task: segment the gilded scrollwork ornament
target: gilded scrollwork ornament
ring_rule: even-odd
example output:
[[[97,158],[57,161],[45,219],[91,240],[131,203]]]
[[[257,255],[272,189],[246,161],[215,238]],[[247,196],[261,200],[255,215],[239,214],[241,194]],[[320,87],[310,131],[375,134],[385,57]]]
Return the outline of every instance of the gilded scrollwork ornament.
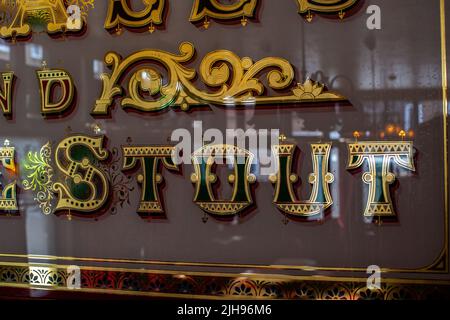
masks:
[[[55,176],[62,175],[53,185],[53,189],[57,194],[57,202],[54,211],[56,215],[67,212],[76,216],[85,217],[97,216],[103,213],[103,209],[107,202],[109,195],[110,186],[106,174],[97,166],[98,161],[104,161],[108,158],[109,153],[104,147],[104,136],[94,137],[83,135],[72,135],[60,141],[55,150],[55,164],[57,171],[55,171]]]
[[[14,72],[10,71],[1,73],[0,74],[2,81],[2,85],[0,88],[0,108],[2,112],[5,117],[10,117],[12,114],[13,89],[15,81],[15,77]]]
[[[413,143],[408,141],[390,141],[380,142],[377,141],[373,142],[359,142],[348,144],[348,164],[347,168],[351,170],[359,168],[366,162],[369,170],[363,174],[362,179],[365,184],[368,184],[368,194],[366,206],[364,212],[364,217],[395,218],[396,215],[390,193],[389,185],[395,182],[396,178],[395,174],[391,170],[391,165],[395,165],[411,171],[415,171],[414,160],[414,152]]]
[[[134,11],[130,6],[130,0],[108,0],[108,11],[104,26],[106,30],[113,31],[119,35],[122,31],[122,26],[134,30],[140,30],[143,28],[147,28],[148,32],[152,33],[156,30],[156,26],[161,26],[163,22],[166,0],[142,0],[144,7],[141,11]]]
[[[2,4],[8,11],[10,18],[7,24],[3,24],[0,28],[0,38],[11,39],[21,38],[30,36],[34,28],[42,25],[48,34],[69,33],[78,33],[82,30],[85,23],[81,16],[81,11],[73,12],[73,15],[68,13],[68,4],[63,0],[0,0]],[[94,0],[87,0],[93,2]]]
[[[250,185],[256,182],[256,176],[251,172],[254,155],[249,151],[236,146],[221,144],[219,145],[207,145],[192,153],[192,161],[195,171],[191,176],[191,181],[195,186],[194,202],[204,211],[214,216],[227,217],[231,217],[236,215],[251,207],[253,203]],[[233,192],[230,200],[218,200],[213,189],[213,185],[219,180],[215,172],[215,166],[226,161],[233,166],[233,173],[228,175],[228,182],[233,185]]]
[[[161,192],[161,183],[163,182],[162,167],[177,173],[180,169],[178,165],[174,163],[173,158],[175,150],[174,146],[122,146],[123,158],[123,166],[122,170],[127,171],[137,168],[140,165],[142,173],[137,175],[137,182],[142,186],[141,198],[137,212],[141,218],[146,219],[157,218],[161,218],[165,216],[164,211]]]
[[[313,13],[323,14],[337,14],[340,19],[343,19],[345,16],[345,12],[355,5],[359,0],[296,0],[298,5],[298,12],[305,17],[308,22],[311,22],[313,18]]]
[[[210,25],[209,17],[220,21],[235,20],[240,19],[241,25],[246,26],[249,18],[252,19],[256,17],[256,11],[258,3],[258,0],[236,0],[229,4],[225,4],[219,0],[194,0],[190,18],[190,22],[197,23],[203,21],[203,28],[208,29]]]
[[[75,100],[75,91],[76,93],[74,82],[71,76],[67,71],[58,69],[48,69],[44,67],[42,70],[37,70],[36,72],[39,83],[41,102],[41,114],[44,116],[52,116],[62,114],[70,110]],[[54,91],[58,86],[61,92],[58,101],[53,101],[54,97]]]
[[[277,163],[276,168],[278,168],[276,174],[269,176],[269,180],[275,185],[275,193],[273,201],[277,208],[287,215],[297,218],[306,218],[309,220],[319,220],[323,219],[325,210],[331,207],[333,203],[329,185],[334,182],[334,175],[329,170],[329,162],[331,147],[331,143],[319,143],[311,144],[311,152],[313,167],[313,172],[309,175],[308,180],[312,187],[310,199],[302,201],[298,200],[295,194],[293,185],[298,182],[298,176],[292,172],[293,168],[296,146],[288,143],[281,143],[273,147],[273,152]]]
[[[0,183],[1,190],[0,201],[0,215],[6,214],[10,214],[18,211],[17,197],[16,186],[16,181],[12,181],[14,182],[9,183],[4,186]],[[9,141],[5,139],[5,145],[0,148],[0,165],[11,173],[15,174],[16,170],[15,157],[15,148],[9,145]],[[0,171],[0,176],[3,175]]]
[[[330,101],[347,101],[344,97],[336,93],[327,91],[324,85],[308,79],[302,84],[294,85],[294,70],[290,63],[282,58],[268,57],[255,62],[248,57],[241,58],[229,50],[219,50],[211,52],[205,56],[200,65],[199,77],[209,89],[205,90],[198,89],[193,82],[197,75],[197,71],[184,65],[191,62],[196,52],[192,43],[185,42],[180,45],[180,54],[174,54],[159,50],[146,50],[137,52],[125,58],[114,52],[109,52],[105,58],[105,62],[112,70],[111,74],[102,74],[101,78],[103,83],[102,92],[91,113],[94,117],[108,115],[115,97],[122,95],[121,106],[143,112],[158,112],[171,106],[178,107],[185,111],[194,106],[214,105],[232,107],[277,104],[297,104]],[[128,95],[123,95],[124,89],[120,83],[128,72],[130,67],[137,64],[141,65],[132,72],[128,85]],[[163,74],[152,66],[141,66],[145,63],[154,63],[162,65],[167,71],[167,81],[163,81]],[[267,73],[267,86],[259,78],[263,72]],[[153,99],[143,98],[142,92],[147,93]],[[274,91],[276,95],[267,95],[268,88]],[[281,89],[288,93],[279,94]]]
[[[29,151],[26,159],[24,162],[24,167],[26,174],[26,179],[22,180],[23,189],[33,191],[35,196],[34,199],[38,204],[43,214],[48,215],[53,212],[53,202],[54,198],[53,183],[53,177],[54,173],[52,165],[52,147],[50,142],[48,142],[43,146],[42,146],[39,152],[35,152]]]

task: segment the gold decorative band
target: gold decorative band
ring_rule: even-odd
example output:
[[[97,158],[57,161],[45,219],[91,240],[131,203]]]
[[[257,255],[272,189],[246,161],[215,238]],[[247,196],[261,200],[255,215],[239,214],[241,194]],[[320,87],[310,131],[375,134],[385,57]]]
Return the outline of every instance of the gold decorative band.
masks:
[[[114,268],[104,269],[96,267],[80,267],[79,279],[75,279],[68,266],[54,265],[34,265],[7,263],[1,263],[0,268],[0,287],[28,288],[46,290],[129,295],[188,298],[229,299],[251,299],[258,298],[315,300],[319,299],[332,300],[389,300],[449,298],[449,283],[444,281],[438,281],[428,284],[421,281],[394,279],[385,279],[382,283],[380,289],[370,289],[366,287],[366,278],[297,277],[289,279],[281,276],[243,274],[237,275],[231,274],[165,271],[135,270]],[[70,282],[78,283],[79,288],[72,288]]]

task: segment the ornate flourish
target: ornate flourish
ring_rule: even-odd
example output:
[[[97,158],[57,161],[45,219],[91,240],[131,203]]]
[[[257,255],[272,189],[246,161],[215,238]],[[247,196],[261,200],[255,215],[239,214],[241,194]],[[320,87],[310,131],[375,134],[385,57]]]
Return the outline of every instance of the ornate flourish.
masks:
[[[96,163],[102,170],[106,175],[109,182],[112,193],[111,211],[113,214],[117,213],[118,206],[123,207],[125,203],[130,205],[130,199],[129,201],[130,194],[135,188],[130,186],[132,179],[121,172],[120,168],[120,164],[121,158],[120,158],[118,149],[114,147],[111,152],[112,156],[111,161],[107,163],[101,162]]]
[[[29,172],[26,178],[22,183],[25,190],[31,190],[35,192],[35,196],[34,200],[38,202],[39,206],[43,213],[47,215],[52,212],[52,200],[54,199],[53,188],[52,189],[53,183],[52,179],[53,175],[53,170],[51,164],[51,157],[52,151],[50,142],[48,142],[40,149],[39,153],[30,151],[27,155],[27,159],[24,165],[25,169]]]
[[[299,103],[325,101],[342,101],[346,100],[343,96],[332,92],[325,92],[324,86],[309,80],[295,88],[287,95],[268,96],[267,87],[275,91],[289,88],[294,83],[294,69],[286,59],[270,57],[254,62],[248,57],[241,58],[229,50],[219,50],[211,52],[205,56],[200,65],[199,75],[204,84],[217,90],[202,91],[198,89],[191,81],[198,75],[194,69],[187,68],[183,64],[190,62],[196,53],[194,47],[191,43],[185,42],[180,45],[178,55],[158,50],[146,50],[135,53],[125,58],[114,52],[109,52],[105,58],[105,62],[112,70],[112,74],[102,74],[103,88],[102,93],[92,111],[92,115],[107,115],[115,97],[123,93],[123,89],[118,82],[131,66],[144,63],[154,63],[162,65],[167,71],[168,75],[167,84],[163,83],[163,75],[153,66],[139,67],[132,75],[128,84],[128,95],[121,102],[122,108],[131,108],[146,112],[155,112],[171,106],[176,106],[186,110],[192,105],[201,105],[212,104],[224,106],[236,106]],[[263,72],[267,72],[266,87],[259,78]],[[153,100],[144,100],[141,92],[147,92]]]
[[[10,24],[12,20],[12,11],[10,5],[5,0],[1,0],[0,3],[0,26],[2,26]]]

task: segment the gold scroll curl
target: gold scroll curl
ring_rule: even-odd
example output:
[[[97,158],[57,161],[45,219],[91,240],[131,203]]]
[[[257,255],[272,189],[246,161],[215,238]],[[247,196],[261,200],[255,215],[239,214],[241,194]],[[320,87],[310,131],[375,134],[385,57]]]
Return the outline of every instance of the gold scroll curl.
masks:
[[[128,83],[128,95],[122,99],[121,104],[122,108],[130,108],[144,112],[153,112],[162,110],[170,106],[179,107],[186,112],[190,106],[202,106],[210,104],[222,106],[237,106],[320,102],[327,101],[346,101],[344,97],[337,93],[327,91],[324,85],[309,79],[302,84],[293,87],[294,79],[294,71],[292,65],[284,58],[268,57],[255,62],[249,57],[242,58],[228,50],[219,50],[208,53],[201,62],[199,69],[200,80],[210,89],[204,90],[197,88],[193,81],[197,74],[195,69],[188,68],[184,64],[192,61],[195,54],[194,44],[184,41],[179,48],[180,54],[174,54],[159,50],[145,50],[137,52],[125,58],[114,52],[109,52],[105,57],[105,62],[112,70],[111,74],[102,74],[103,89],[100,97],[97,101],[91,113],[93,115],[107,115],[115,97],[123,94],[123,88],[119,83],[133,65],[145,63],[156,63],[166,69],[168,79],[163,82],[163,76],[159,70],[152,66],[141,66],[132,74]],[[275,90],[286,90],[293,86],[287,94],[272,96],[267,96],[267,87]],[[262,72],[267,72],[267,86],[259,78]],[[152,100],[142,98],[141,92],[146,92],[151,96]]]

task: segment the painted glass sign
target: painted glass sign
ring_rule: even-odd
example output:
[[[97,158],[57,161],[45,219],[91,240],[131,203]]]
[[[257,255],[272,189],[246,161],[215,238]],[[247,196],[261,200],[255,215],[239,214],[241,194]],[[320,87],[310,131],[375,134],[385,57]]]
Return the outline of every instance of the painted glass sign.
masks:
[[[267,1],[260,0],[224,1],[213,0],[169,1],[0,0],[0,234],[0,286],[10,287],[170,297],[253,297],[327,299],[399,298],[406,294],[418,299],[436,293],[448,295],[448,184],[445,1],[437,0],[424,12],[421,5],[402,1],[317,0]],[[422,19],[422,24],[394,24],[399,9]],[[371,285],[372,269],[382,280]],[[73,289],[73,268],[77,269],[78,285]]]

